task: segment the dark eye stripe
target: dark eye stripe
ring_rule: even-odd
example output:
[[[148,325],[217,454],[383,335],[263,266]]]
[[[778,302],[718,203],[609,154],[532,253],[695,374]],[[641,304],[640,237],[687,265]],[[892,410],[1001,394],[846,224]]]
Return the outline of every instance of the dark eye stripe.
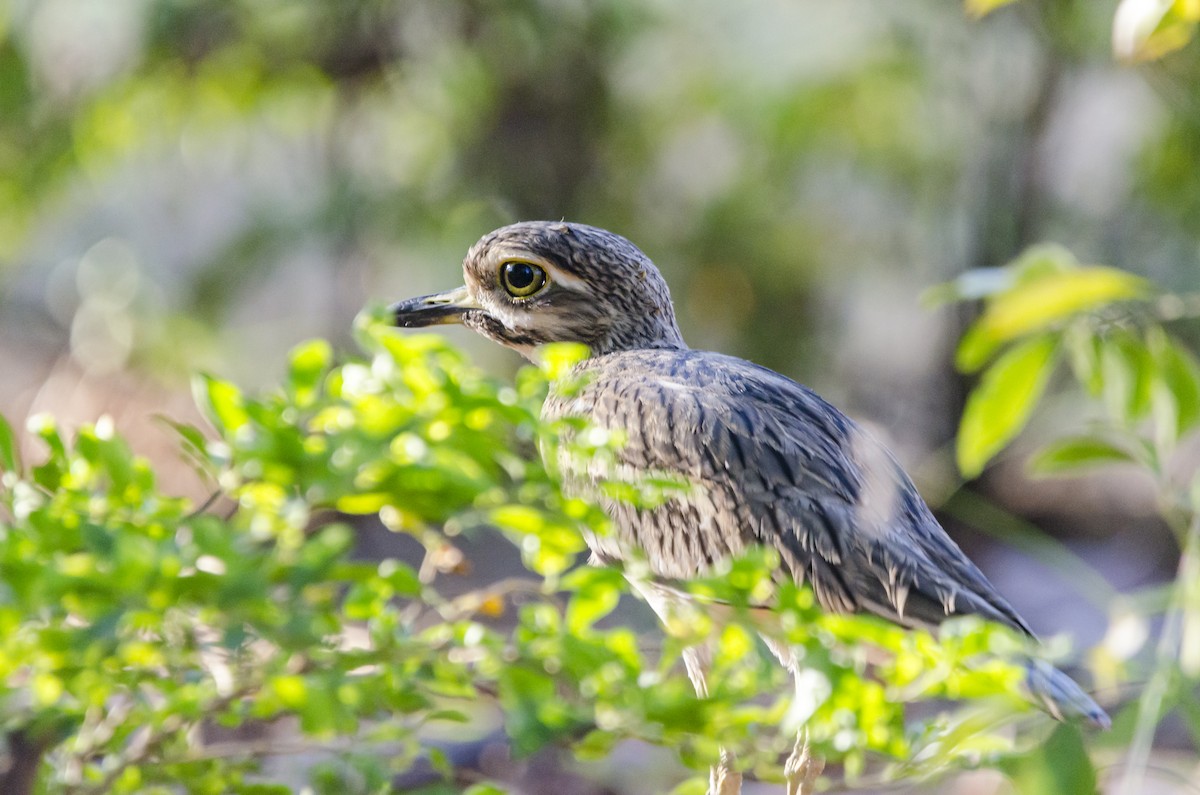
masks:
[[[547,275],[544,269],[532,263],[514,260],[505,262],[500,266],[500,276],[501,286],[512,296],[518,298],[530,297],[540,291],[547,284]]]

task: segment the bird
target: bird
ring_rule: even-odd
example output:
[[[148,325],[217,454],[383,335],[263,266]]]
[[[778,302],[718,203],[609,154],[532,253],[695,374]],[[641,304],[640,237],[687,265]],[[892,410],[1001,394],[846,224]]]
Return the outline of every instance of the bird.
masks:
[[[526,221],[497,228],[474,243],[463,260],[464,285],[447,292],[402,300],[389,308],[395,324],[406,329],[458,323],[531,359],[542,344],[580,342],[588,352],[575,371],[580,386],[566,394],[550,393],[541,412],[548,421],[576,415],[625,437],[608,468],[561,459],[564,485],[598,499],[615,527],[610,534],[585,536],[595,564],[642,560],[651,575],[633,585],[665,621],[678,594],[669,584],[709,575],[721,563],[760,546],[775,551],[779,564],[776,579],[809,586],[823,609],[837,613],[871,613],[907,628],[932,630],[953,616],[976,615],[1033,639],[1034,631],[945,532],[893,454],[865,429],[808,388],[779,373],[734,356],[688,348],[680,331],[667,282],[649,258],[627,238],[597,227],[567,221]],[[1045,662],[1030,660],[1024,685],[1032,699],[1058,720],[1079,719],[1106,729],[1109,716],[1070,677]],[[682,479],[691,487],[648,508],[602,495],[596,485],[617,470],[625,477],[667,475]],[[801,737],[785,768],[789,793],[808,793],[822,765]],[[710,774],[710,795],[739,792],[741,781],[733,756],[723,752]],[[684,653],[685,667],[699,694],[707,693],[708,650],[698,646]],[[795,675],[797,666],[779,642],[767,643]]]

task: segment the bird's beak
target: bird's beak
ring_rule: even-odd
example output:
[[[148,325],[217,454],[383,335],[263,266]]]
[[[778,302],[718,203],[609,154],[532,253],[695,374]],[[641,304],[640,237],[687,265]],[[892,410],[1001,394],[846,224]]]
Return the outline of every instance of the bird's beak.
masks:
[[[425,327],[435,325],[462,323],[464,312],[481,308],[465,285],[443,293],[413,298],[398,302],[390,307],[396,326],[410,328]]]

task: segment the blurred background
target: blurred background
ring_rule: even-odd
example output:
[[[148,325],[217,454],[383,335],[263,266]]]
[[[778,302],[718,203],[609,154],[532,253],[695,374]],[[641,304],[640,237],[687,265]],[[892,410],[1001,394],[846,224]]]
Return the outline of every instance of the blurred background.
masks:
[[[959,490],[950,448],[968,384],[952,369],[952,349],[969,316],[958,308],[923,308],[921,291],[971,268],[1003,264],[1038,240],[1063,242],[1082,260],[1125,267],[1177,292],[1200,290],[1200,59],[1194,46],[1141,69],[1115,62],[1110,39],[1116,0],[1027,0],[976,21],[946,0],[762,0],[752,4],[681,0],[0,0],[0,410],[16,424],[48,410],[69,426],[106,414],[188,494],[199,488],[174,457],[175,440],[153,416],[194,418],[188,376],[205,369],[254,389],[281,376],[284,351],[307,337],[324,336],[349,353],[352,319],[363,306],[456,286],[465,249],[489,229],[520,219],[564,218],[607,227],[635,241],[669,280],[688,343],[747,357],[810,385],[888,440],[936,508]],[[1080,583],[1011,543],[1030,524],[1059,539],[1120,591],[1171,578],[1178,550],[1155,518],[1149,486],[1121,475],[1033,485],[1024,477],[1020,444],[975,485],[989,506],[986,514],[957,498],[941,514],[954,534],[1040,633],[1069,633],[1081,650],[1103,641],[1110,617]],[[1164,792],[1182,791],[1197,762],[1182,738],[1162,737]],[[458,329],[446,331],[488,369],[506,376],[521,360]],[[1065,396],[1025,433],[1034,444],[1078,417],[1078,396]],[[994,792],[998,782],[975,777],[954,791]],[[641,791],[614,779],[625,763],[610,766],[608,791]]]

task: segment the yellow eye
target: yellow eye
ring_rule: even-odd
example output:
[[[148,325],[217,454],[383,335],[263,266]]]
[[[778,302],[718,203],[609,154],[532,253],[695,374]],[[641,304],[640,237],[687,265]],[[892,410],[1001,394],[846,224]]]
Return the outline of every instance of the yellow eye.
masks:
[[[547,283],[547,275],[545,270],[538,266],[527,262],[514,260],[505,262],[500,266],[500,278],[503,288],[512,296],[518,298],[526,298],[535,294],[545,287]]]

